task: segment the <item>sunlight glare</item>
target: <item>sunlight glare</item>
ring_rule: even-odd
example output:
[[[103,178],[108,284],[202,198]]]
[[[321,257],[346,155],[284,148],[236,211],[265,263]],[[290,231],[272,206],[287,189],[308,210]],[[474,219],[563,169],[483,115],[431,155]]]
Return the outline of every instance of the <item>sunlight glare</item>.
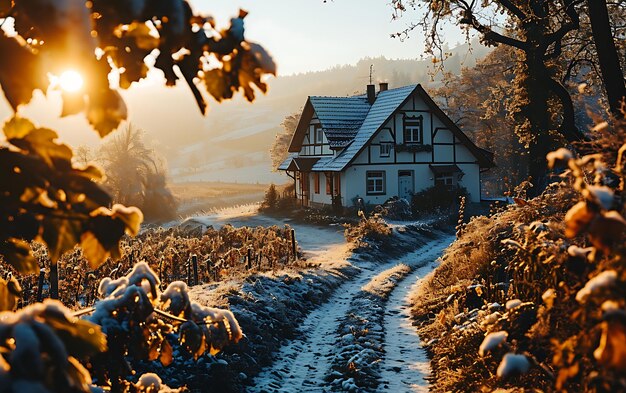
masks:
[[[82,88],[84,83],[81,74],[74,70],[67,70],[62,73],[59,77],[58,81],[60,86],[64,91],[71,92],[76,92]]]

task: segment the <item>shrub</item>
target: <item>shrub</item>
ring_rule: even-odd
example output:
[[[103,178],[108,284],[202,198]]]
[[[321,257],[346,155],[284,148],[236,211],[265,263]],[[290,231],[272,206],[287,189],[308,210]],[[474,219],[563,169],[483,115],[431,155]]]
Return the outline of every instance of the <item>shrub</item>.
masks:
[[[626,336],[626,246],[625,198],[623,192],[626,176],[624,157],[626,146],[615,141],[624,131],[624,123],[617,123],[617,130],[604,133],[593,143],[603,152],[576,158],[567,149],[560,149],[547,156],[551,168],[560,164],[570,169],[561,175],[564,181],[549,186],[541,196],[530,200],[517,198],[515,204],[489,218],[483,217],[471,220],[456,243],[447,251],[442,264],[428,279],[416,299],[415,314],[424,324],[421,330],[422,338],[428,341],[436,380],[434,391],[464,391],[509,388],[534,389],[544,391],[587,391],[600,392],[625,391],[626,351],[623,341]]]
[[[392,234],[392,230],[383,219],[381,213],[374,213],[367,217],[363,211],[359,211],[359,217],[362,219],[356,224],[346,224],[346,228],[344,232],[346,239],[350,242],[354,241],[357,247],[363,247],[368,245],[368,241],[380,242]]]
[[[276,210],[278,205],[279,195],[276,189],[276,186],[272,183],[269,187],[265,194],[264,200],[262,204],[262,208],[269,210]]]
[[[411,208],[414,215],[416,216],[441,212],[443,210],[451,208],[458,202],[461,196],[466,196],[467,192],[465,188],[454,188],[452,189],[444,185],[436,185],[419,192],[412,195],[411,202]]]

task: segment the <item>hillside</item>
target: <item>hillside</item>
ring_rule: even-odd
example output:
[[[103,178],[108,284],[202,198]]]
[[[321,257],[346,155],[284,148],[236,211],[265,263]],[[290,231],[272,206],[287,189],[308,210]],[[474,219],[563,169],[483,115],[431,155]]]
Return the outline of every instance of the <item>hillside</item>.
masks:
[[[269,149],[284,117],[300,110],[309,95],[351,95],[363,92],[369,78],[369,67],[373,64],[373,81],[389,81],[391,88],[416,83],[433,86],[432,76],[432,60],[397,60],[380,57],[362,59],[355,65],[338,66],[328,70],[280,77],[269,81],[270,89],[269,94],[259,97],[253,106],[239,99],[211,106],[209,114],[199,130],[183,136],[177,133],[156,134],[155,138],[162,142],[172,175],[178,182],[193,181],[228,181],[236,178],[240,182],[281,182],[286,179],[283,175],[271,172]],[[467,44],[449,51],[453,54],[445,61],[446,70],[458,74],[462,66],[469,67],[488,53],[488,49],[475,43],[469,52]],[[197,142],[199,136],[204,138]]]

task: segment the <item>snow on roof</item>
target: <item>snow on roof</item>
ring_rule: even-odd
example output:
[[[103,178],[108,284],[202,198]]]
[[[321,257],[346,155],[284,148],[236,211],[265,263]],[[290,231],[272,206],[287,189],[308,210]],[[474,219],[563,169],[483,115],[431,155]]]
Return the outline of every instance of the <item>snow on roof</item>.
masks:
[[[347,99],[356,100],[362,100],[369,109],[360,127],[352,140],[352,143],[335,158],[331,160],[320,160],[313,168],[314,170],[333,171],[340,171],[344,169],[360,151],[366,144],[380,127],[384,124],[393,113],[409,96],[415,89],[417,85],[411,85],[403,87],[379,92],[371,108],[366,100],[361,96],[353,97],[337,98],[343,100]],[[316,110],[318,117],[324,126],[321,116]]]

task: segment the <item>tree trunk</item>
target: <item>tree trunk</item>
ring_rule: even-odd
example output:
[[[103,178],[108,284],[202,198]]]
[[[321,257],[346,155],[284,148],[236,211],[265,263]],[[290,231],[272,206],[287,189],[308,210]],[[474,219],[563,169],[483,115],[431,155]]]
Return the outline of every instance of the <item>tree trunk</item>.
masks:
[[[626,95],[626,87],[623,74],[620,66],[620,62],[616,47],[613,39],[606,1],[604,0],[587,0],[593,37],[597,53],[604,86],[608,98],[610,109],[614,116],[619,117],[624,117],[620,110],[622,101]]]
[[[560,145],[553,134],[549,131],[554,128],[551,119],[550,102],[551,92],[546,83],[546,78],[550,78],[550,72],[544,62],[544,55],[542,51],[531,49],[525,52],[525,62],[527,69],[527,74],[523,84],[528,96],[528,103],[524,109],[524,114],[529,123],[529,131],[533,136],[533,141],[529,147],[529,174],[533,186],[529,191],[529,196],[533,197],[539,195],[547,185],[547,166],[546,155]]]

